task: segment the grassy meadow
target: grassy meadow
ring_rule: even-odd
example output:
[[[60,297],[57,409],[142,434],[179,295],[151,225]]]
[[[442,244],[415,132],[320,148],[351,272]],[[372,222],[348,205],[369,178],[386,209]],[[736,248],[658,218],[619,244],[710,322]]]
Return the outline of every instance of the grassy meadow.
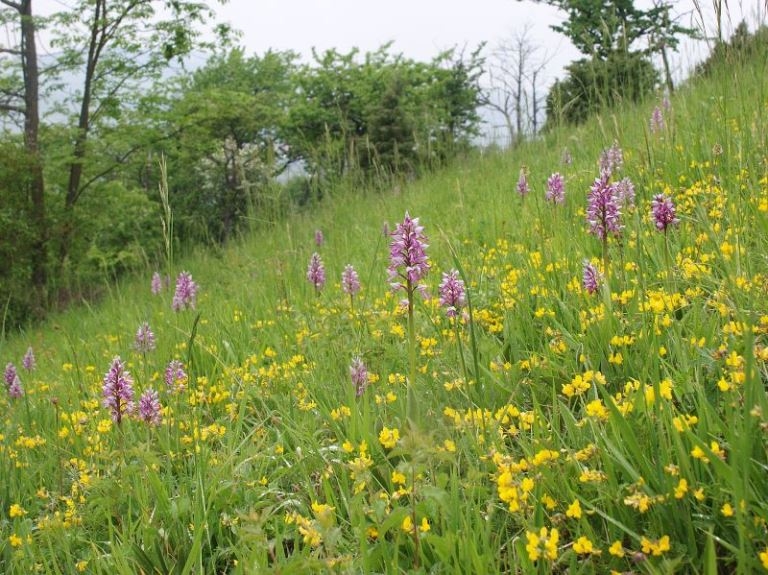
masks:
[[[172,279],[157,295],[150,289],[153,270],[113,286],[102,301],[59,314],[37,329],[6,335],[0,343],[0,369],[13,362],[22,393],[7,381],[0,393],[0,572],[9,573],[594,573],[754,573],[768,571],[768,63],[765,51],[746,63],[729,62],[709,76],[682,87],[669,99],[601,116],[577,129],[556,130],[513,151],[477,154],[426,178],[379,191],[338,189],[316,207],[272,224],[257,222],[253,234],[234,245],[163,263],[158,272]],[[600,156],[615,143],[623,152],[610,181],[632,180],[636,199],[621,206],[620,231],[601,241],[587,225],[587,196],[599,173]],[[429,271],[421,280],[429,297],[392,290],[388,273],[391,245],[407,211],[424,229]],[[104,404],[104,380],[116,375],[116,356],[130,375],[137,410],[114,413]],[[450,318],[439,298],[443,273],[456,269],[467,290],[464,305]],[[199,287],[194,307],[172,310],[175,278],[187,270]],[[679,222],[659,231],[651,214],[652,198],[663,192],[674,202]],[[557,171],[565,178],[565,201],[559,205],[544,198],[548,177]],[[328,279],[319,290],[307,278],[308,264],[317,251]],[[358,271],[360,291],[344,292],[341,276],[346,264]],[[146,321],[157,345],[137,349],[135,335]],[[584,288],[585,259],[594,273],[596,290]],[[172,359],[184,374],[166,383],[166,368]],[[527,174],[529,194],[516,191],[521,169]],[[151,416],[152,396],[154,389],[161,413]],[[657,105],[664,125],[649,123]],[[36,365],[21,362],[31,346]]]

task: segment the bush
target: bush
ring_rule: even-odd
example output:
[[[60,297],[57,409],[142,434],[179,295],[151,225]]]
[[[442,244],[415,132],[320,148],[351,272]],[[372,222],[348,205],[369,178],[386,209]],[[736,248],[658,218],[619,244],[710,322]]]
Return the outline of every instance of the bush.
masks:
[[[32,265],[32,247],[35,238],[31,221],[29,198],[29,162],[23,148],[12,143],[4,143],[0,149],[0,263],[0,326],[4,331],[9,326],[17,326],[24,322],[29,315],[32,303],[31,298],[30,281]]]
[[[578,60],[567,66],[567,78],[555,82],[547,97],[547,124],[579,124],[596,112],[615,107],[624,102],[636,102],[653,93],[659,81],[659,75],[647,57],[639,52],[615,52],[606,59],[595,58]]]
[[[81,293],[83,289],[89,291],[106,281],[111,281],[128,271],[137,269],[151,261],[159,261],[163,252],[162,228],[160,220],[160,206],[145,195],[144,191],[128,189],[119,182],[109,182],[83,196],[75,211],[75,225],[76,233],[68,258],[64,263],[61,277],[55,279],[63,283],[55,287],[63,297],[68,293]]]
[[[768,40],[768,27],[764,25],[758,28],[754,33],[750,33],[747,25],[743,20],[737,27],[729,40],[716,43],[708,57],[696,67],[696,74],[702,76],[710,76],[716,68],[724,64],[741,64],[752,60],[764,53]]]

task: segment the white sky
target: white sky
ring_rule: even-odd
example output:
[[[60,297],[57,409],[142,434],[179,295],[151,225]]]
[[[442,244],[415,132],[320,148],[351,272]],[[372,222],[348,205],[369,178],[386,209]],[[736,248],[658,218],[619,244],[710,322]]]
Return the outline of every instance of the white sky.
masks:
[[[390,0],[383,2],[360,0],[230,0],[217,10],[222,18],[244,33],[240,41],[248,53],[262,53],[268,49],[283,50],[291,49],[307,56],[313,46],[322,51],[333,47],[345,52],[354,47],[367,51],[374,50],[389,41],[395,41],[392,50],[418,60],[428,60],[444,49],[457,45],[471,50],[484,41],[490,47],[530,24],[533,43],[540,44],[552,58],[551,73],[557,75],[564,64],[578,57],[578,53],[565,37],[550,30],[549,26],[562,20],[558,11],[552,7],[529,0],[475,0],[471,3],[458,0]],[[763,0],[726,0],[734,27],[745,16],[753,23],[764,11]],[[695,25],[698,20],[694,6],[695,0],[672,0],[683,25]],[[702,50],[686,44],[674,61],[681,75],[694,64]],[[703,9],[711,14],[713,0],[698,0]],[[636,0],[637,6],[648,7],[652,0]]]
[[[531,0],[476,0],[469,2],[458,0],[390,0],[377,2],[369,0],[227,0],[223,6],[216,0],[208,0],[209,5],[215,6],[221,21],[227,22],[243,33],[240,42],[248,54],[261,54],[267,50],[293,50],[308,58],[313,46],[320,51],[332,48],[345,52],[356,46],[363,52],[375,50],[387,42],[394,42],[392,50],[418,60],[429,60],[443,50],[456,46],[470,51],[483,42],[490,48],[529,25],[532,42],[542,48],[551,59],[547,74],[553,78],[561,75],[562,67],[580,55],[565,37],[552,31],[549,26],[562,20],[560,13],[549,5]],[[707,14],[708,32],[713,33],[713,3],[722,1],[728,8],[733,29],[745,16],[749,22],[764,21],[767,0],[662,0],[673,4],[682,24],[697,27],[699,20],[695,6],[699,5]],[[695,47],[688,43],[673,60],[677,76],[683,76],[706,51],[704,47]],[[74,0],[33,0],[33,11],[38,14],[46,14],[72,6]],[[634,0],[639,7],[648,8],[654,0]]]
[[[291,49],[307,54],[313,46],[322,49],[335,47],[343,51],[356,47],[366,50],[372,50],[389,41],[394,41],[394,49],[412,58],[423,60],[429,59],[442,50],[455,45],[473,47],[481,42],[501,38],[527,22],[535,24],[541,34],[556,44],[561,43],[558,35],[548,30],[547,25],[557,19],[557,11],[550,6],[513,0],[475,0],[471,3],[454,0],[389,0],[385,2],[373,2],[362,0],[293,0],[254,2],[250,0],[231,0],[218,11],[222,17],[244,32],[241,43],[260,52],[269,47],[277,49]]]

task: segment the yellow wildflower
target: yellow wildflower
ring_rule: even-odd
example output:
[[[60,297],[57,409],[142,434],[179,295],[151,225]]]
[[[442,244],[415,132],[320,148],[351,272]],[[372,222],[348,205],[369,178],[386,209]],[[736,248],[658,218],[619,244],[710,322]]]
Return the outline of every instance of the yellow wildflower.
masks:
[[[11,519],[24,516],[26,514],[26,510],[18,504],[15,503],[10,506],[9,515]]]
[[[545,494],[541,496],[541,501],[548,510],[553,510],[556,508],[557,504],[556,500],[549,495]]]
[[[582,517],[582,511],[579,500],[575,499],[568,508],[566,512],[566,516],[571,518],[578,519]]]
[[[596,418],[602,421],[606,421],[608,419],[609,415],[608,409],[606,407],[603,403],[601,399],[596,399],[591,402],[587,404],[585,409],[587,416]]]
[[[531,463],[535,466],[539,466],[544,464],[555,460],[559,458],[559,452],[553,450],[543,449],[537,452],[534,456]]]
[[[657,541],[650,540],[645,537],[642,537],[641,542],[642,551],[647,554],[651,554],[654,556],[660,556],[665,552],[670,550],[670,539],[668,535],[665,535]]]
[[[390,449],[394,448],[400,438],[399,431],[397,428],[391,429],[384,427],[381,431],[379,435],[379,441],[384,448]]]
[[[557,545],[559,538],[559,534],[556,528],[549,530],[543,526],[538,533],[530,531],[526,533],[527,544],[526,549],[530,560],[534,562],[538,560],[542,555],[551,560],[557,559]]]
[[[766,547],[763,551],[759,553],[759,557],[763,567],[767,570],[768,570],[768,547]]]
[[[343,405],[338,408],[331,410],[331,416],[334,421],[338,421],[346,417],[351,417],[351,410],[347,405]]]
[[[704,463],[709,463],[709,459],[701,447],[695,446],[691,452],[691,455],[695,458],[700,460]]]
[[[581,473],[579,477],[579,481],[583,483],[592,483],[590,482],[598,483],[606,480],[607,478],[606,474],[602,471],[589,469],[584,469]]]
[[[533,479],[529,477],[525,477],[521,482],[520,486],[523,493],[530,493],[535,488],[535,483]]]
[[[318,547],[322,541],[322,538],[320,534],[317,530],[309,521],[300,525],[298,529],[300,534],[303,536],[303,542],[313,547]]]
[[[637,509],[641,513],[645,513],[649,508],[653,501],[649,496],[641,492],[638,492],[624,498],[624,504],[631,507]]]
[[[422,533],[426,533],[427,532],[431,529],[431,525],[429,523],[428,519],[424,516],[421,521],[421,523],[419,529]]]
[[[333,526],[335,518],[334,511],[335,511],[335,507],[325,504],[321,504],[314,501],[311,505],[312,510],[318,525],[325,530],[329,529]]]
[[[591,541],[585,536],[581,536],[574,542],[573,547],[574,552],[579,555],[588,554],[600,554],[600,551],[596,549]]]
[[[621,541],[616,539],[609,548],[609,553],[614,556],[621,558],[625,555],[625,552]]]

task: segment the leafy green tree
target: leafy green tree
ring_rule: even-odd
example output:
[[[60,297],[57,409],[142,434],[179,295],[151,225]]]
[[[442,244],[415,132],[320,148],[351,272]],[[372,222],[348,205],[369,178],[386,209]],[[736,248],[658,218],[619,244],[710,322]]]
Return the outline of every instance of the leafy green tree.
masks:
[[[728,40],[717,40],[707,58],[696,66],[696,74],[707,76],[710,75],[724,63],[737,64],[747,61],[763,54],[768,43],[768,26],[764,25],[759,26],[754,32],[750,32],[746,22],[742,20]]]
[[[60,259],[67,257],[72,230],[71,212],[81,195],[103,175],[99,172],[92,174],[87,172],[88,139],[92,131],[99,126],[109,126],[118,121],[123,110],[135,104],[151,83],[159,82],[172,59],[180,60],[199,45],[196,27],[208,21],[214,15],[207,3],[194,0],[79,0],[69,9],[55,13],[51,18],[52,46],[61,52],[58,60],[61,70],[80,72],[82,80],[81,89],[75,93],[71,103],[76,110],[71,157],[68,162],[68,179],[64,198],[65,218],[60,237]],[[218,29],[224,36],[227,29]]]
[[[604,60],[595,58],[576,60],[566,67],[567,75],[565,79],[556,81],[548,94],[546,104],[548,124],[583,122],[591,115],[602,109],[614,107],[624,102],[637,102],[650,93],[658,83],[659,75],[649,60],[641,54],[634,52],[616,52]]]
[[[246,57],[242,49],[235,49],[227,53],[215,56],[187,79],[182,78],[175,101],[171,105],[168,116],[169,130],[175,136],[162,142],[157,150],[167,155],[172,175],[171,190],[182,233],[197,235],[196,229],[222,242],[237,231],[239,225],[250,212],[254,213],[270,202],[269,196],[275,180],[297,159],[295,153],[287,143],[283,133],[293,90],[292,77],[296,55],[290,52],[267,52],[262,56]]]
[[[362,69],[356,59],[358,53],[356,49],[344,55],[333,49],[321,54],[313,51],[314,63],[300,67],[295,76],[297,98],[290,109],[287,136],[292,146],[305,161],[309,170],[322,177],[332,177],[347,174],[357,165],[359,142],[366,134],[365,109],[371,97],[370,85],[362,80],[363,76]]]
[[[643,37],[652,29],[654,15],[658,10],[654,8],[647,11],[638,9],[632,0],[551,0],[549,3],[555,6],[565,13],[566,18],[561,24],[551,25],[552,29],[566,36],[582,54],[604,60],[616,52],[627,51],[635,42]]]
[[[479,50],[466,59],[451,49],[427,63],[418,62],[390,53],[390,45],[385,45],[376,51],[366,54],[361,62],[356,49],[344,55],[332,50],[314,56],[314,62],[301,67],[297,73],[297,97],[290,111],[286,137],[292,148],[298,151],[308,170],[322,180],[348,176],[358,172],[362,174],[405,171],[410,172],[444,159],[462,148],[477,131],[479,94],[478,78],[481,72]]]
[[[373,153],[368,155],[371,164],[376,165],[387,173],[402,173],[415,171],[416,152],[415,129],[411,115],[406,108],[407,104],[406,83],[400,74],[394,73],[390,77],[378,102],[372,105],[367,118],[369,129],[369,139],[376,144],[371,149]]]
[[[671,4],[659,1],[647,9],[639,9],[633,0],[544,0],[566,14],[565,21],[551,27],[568,37],[585,58],[568,66],[568,77],[554,86],[547,98],[547,109],[550,123],[555,119],[573,122],[583,121],[588,114],[621,101],[635,101],[650,93],[656,85],[650,57],[653,53],[661,53],[665,68],[666,82],[669,89],[673,88],[666,50],[678,46],[680,35],[692,35],[693,31],[678,25],[671,15]]]
[[[32,247],[31,251],[30,280],[34,291],[33,314],[39,316],[46,300],[47,274],[46,264],[47,256],[47,224],[45,200],[45,184],[43,172],[43,161],[40,150],[40,74],[37,55],[37,22],[32,16],[32,0],[1,0],[0,5],[0,22],[6,30],[17,33],[18,43],[4,46],[2,52],[5,57],[0,61],[4,75],[0,79],[0,110],[7,115],[23,118],[23,134],[24,148],[28,157],[30,210],[29,215],[32,235],[28,238]],[[13,65],[18,62],[22,64],[20,69]]]
[[[59,276],[64,262],[70,257],[70,248],[76,232],[74,208],[85,191],[106,183],[129,156],[143,147],[136,140],[118,145],[114,151],[101,149],[98,155],[93,154],[92,141],[117,143],[119,139],[109,137],[124,123],[126,114],[134,118],[146,93],[157,83],[173,59],[180,59],[201,44],[199,29],[214,14],[207,3],[194,0],[79,0],[68,5],[63,4],[50,16],[42,19],[34,13],[32,0],[1,0],[0,21],[9,32],[0,46],[0,111],[7,126],[20,125],[32,177],[27,192],[31,207],[28,212],[31,224],[33,251],[30,280],[43,301],[50,276]],[[41,97],[55,90],[58,96],[55,107],[57,123],[65,116],[70,129],[66,137],[42,144],[40,139],[46,134],[62,135],[61,128],[40,117]],[[38,30],[45,29],[54,52],[43,67],[37,52]],[[59,267],[54,274],[47,273],[46,265],[52,250],[58,251]],[[56,189],[55,201],[62,206],[51,206],[54,196],[47,193],[47,188]],[[221,38],[226,36],[227,28],[221,28]]]
[[[434,63],[438,80],[435,85],[438,98],[444,117],[444,135],[446,139],[448,154],[452,153],[468,144],[470,139],[478,134],[479,117],[477,110],[481,100],[481,91],[479,85],[479,79],[483,72],[483,60],[480,54],[483,48],[482,44],[466,58],[463,53],[457,53],[455,49],[441,54]]]
[[[34,228],[34,221],[31,214],[33,207],[29,200],[30,190],[34,184],[34,161],[24,143],[10,141],[0,144],[0,263],[0,329],[0,337],[5,333],[6,327],[18,324],[30,313],[34,311],[39,302],[35,301],[36,294],[30,293],[30,279],[37,255],[35,243],[41,233]]]

